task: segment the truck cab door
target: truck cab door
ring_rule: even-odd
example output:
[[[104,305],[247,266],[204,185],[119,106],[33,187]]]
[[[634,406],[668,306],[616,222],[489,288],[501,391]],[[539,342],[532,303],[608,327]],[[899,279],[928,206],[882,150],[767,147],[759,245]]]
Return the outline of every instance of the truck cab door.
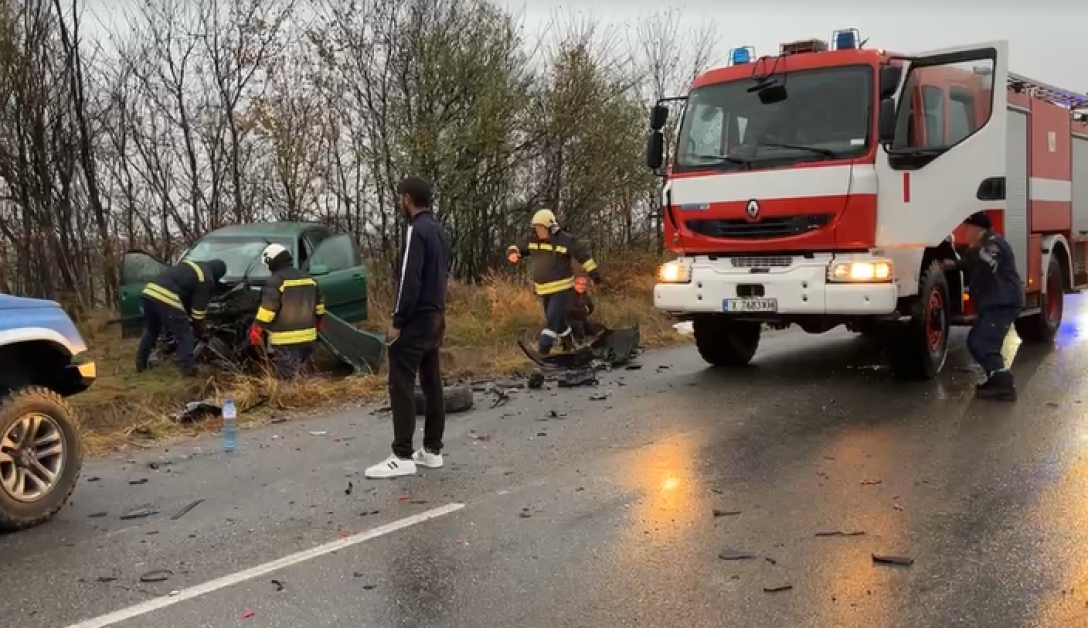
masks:
[[[879,131],[882,147],[876,158],[878,180],[877,248],[914,249],[919,259],[925,248],[940,245],[972,212],[1005,208],[1005,200],[981,193],[992,188],[994,178],[1004,181],[1009,165],[1007,161],[1007,110],[1008,44],[1003,40],[917,54],[902,62],[903,76],[893,94],[881,94]],[[934,92],[934,87],[946,95],[948,132],[917,132],[927,107],[921,94]],[[888,114],[894,115],[894,134],[888,133],[892,124]],[[913,269],[903,268],[905,276],[917,272]]]
[[[119,311],[123,338],[137,337],[142,333],[144,321],[140,297],[145,285],[155,279],[170,266],[147,252],[137,250],[124,253],[121,258],[119,284]]]
[[[367,269],[361,262],[358,250],[349,235],[341,234],[324,239],[314,250],[309,260],[309,272],[317,282],[325,299],[327,311],[348,322],[353,323],[365,320],[367,315]]]

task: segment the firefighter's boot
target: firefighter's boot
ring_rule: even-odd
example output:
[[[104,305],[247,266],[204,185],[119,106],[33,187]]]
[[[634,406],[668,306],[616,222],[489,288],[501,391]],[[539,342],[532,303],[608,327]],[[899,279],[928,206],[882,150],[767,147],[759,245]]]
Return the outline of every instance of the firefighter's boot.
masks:
[[[1017,397],[1013,376],[1010,371],[1006,369],[1001,369],[990,374],[987,380],[976,389],[976,395],[979,399],[1005,401],[1015,401]]]
[[[575,344],[572,333],[568,333],[567,335],[561,337],[562,348],[564,352],[573,352],[575,348]]]

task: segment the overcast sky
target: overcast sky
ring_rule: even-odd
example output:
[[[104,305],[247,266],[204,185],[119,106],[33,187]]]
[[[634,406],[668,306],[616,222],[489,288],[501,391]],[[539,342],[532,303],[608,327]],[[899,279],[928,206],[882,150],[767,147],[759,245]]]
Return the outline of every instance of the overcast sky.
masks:
[[[1088,1],[1056,0],[1034,3],[1009,0],[907,0],[900,2],[873,0],[765,0],[741,2],[734,0],[694,0],[672,3],[649,0],[583,0],[576,2],[553,0],[498,0],[499,4],[523,13],[526,28],[534,32],[547,23],[556,11],[581,14],[633,30],[637,19],[668,7],[681,10],[685,24],[694,28],[713,20],[720,35],[720,56],[723,61],[729,48],[740,45],[753,45],[759,55],[774,53],[781,42],[816,37],[829,40],[833,29],[858,27],[869,46],[911,53],[1000,39],[1011,41],[1011,70],[1073,91],[1088,92],[1088,65],[1082,52],[1088,15]],[[88,10],[87,31],[99,31],[92,22],[123,22],[123,8],[137,5],[139,0],[85,0]]]

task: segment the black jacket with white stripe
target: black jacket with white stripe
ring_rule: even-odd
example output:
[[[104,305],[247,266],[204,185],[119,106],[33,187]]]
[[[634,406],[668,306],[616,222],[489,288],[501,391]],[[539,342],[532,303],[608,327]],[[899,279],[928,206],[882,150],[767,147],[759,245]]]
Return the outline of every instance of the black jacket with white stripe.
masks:
[[[447,285],[450,272],[451,248],[449,239],[443,228],[438,224],[430,210],[424,210],[416,214],[410,221],[405,239],[405,245],[400,262],[397,292],[392,327],[403,330],[419,317],[432,313],[444,313],[446,307]]]

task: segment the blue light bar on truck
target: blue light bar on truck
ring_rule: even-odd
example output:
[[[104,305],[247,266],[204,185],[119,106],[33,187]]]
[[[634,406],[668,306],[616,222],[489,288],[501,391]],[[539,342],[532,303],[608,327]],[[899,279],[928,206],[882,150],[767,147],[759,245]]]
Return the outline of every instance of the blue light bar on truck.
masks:
[[[845,29],[836,31],[833,33],[833,39],[835,46],[834,50],[846,50],[859,48],[860,36],[858,29]]]
[[[745,46],[741,47],[735,48],[730,51],[730,65],[737,65],[750,63],[753,59],[755,55],[754,47],[750,46]]]

